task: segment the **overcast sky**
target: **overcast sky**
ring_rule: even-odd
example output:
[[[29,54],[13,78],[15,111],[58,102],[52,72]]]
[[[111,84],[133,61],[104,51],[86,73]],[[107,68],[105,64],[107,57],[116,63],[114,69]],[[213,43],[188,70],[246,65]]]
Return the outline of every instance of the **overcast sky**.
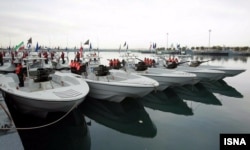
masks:
[[[7,0],[0,2],[0,17],[1,21],[0,34],[0,46],[5,47],[11,45],[16,45],[23,41],[26,43],[31,36],[34,45],[38,42],[39,44],[53,47],[57,46],[64,47],[79,47],[81,42],[84,43],[88,38],[92,44],[93,48],[119,48],[119,45],[127,41],[130,49],[148,49],[151,42],[156,42],[158,47],[166,47],[168,38],[168,46],[175,45],[179,42],[181,46],[208,46],[209,42],[209,31],[211,28],[210,37],[210,45],[231,46],[250,46],[250,0],[40,0]]]

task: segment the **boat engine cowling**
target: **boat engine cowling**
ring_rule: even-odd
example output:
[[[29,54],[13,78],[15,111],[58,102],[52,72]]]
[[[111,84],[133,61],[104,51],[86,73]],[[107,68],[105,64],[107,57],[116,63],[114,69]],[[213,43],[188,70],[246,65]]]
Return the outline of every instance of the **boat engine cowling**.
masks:
[[[147,70],[148,67],[145,62],[140,61],[140,62],[137,63],[139,64],[135,64],[136,68],[134,69],[137,71],[143,71]]]
[[[103,65],[99,65],[99,66],[94,68],[95,75],[98,76],[105,76],[110,74],[109,69],[108,67]]]
[[[50,70],[49,69],[39,68],[37,70],[37,77],[35,81],[36,82],[43,82],[48,81],[51,79],[49,78]]]

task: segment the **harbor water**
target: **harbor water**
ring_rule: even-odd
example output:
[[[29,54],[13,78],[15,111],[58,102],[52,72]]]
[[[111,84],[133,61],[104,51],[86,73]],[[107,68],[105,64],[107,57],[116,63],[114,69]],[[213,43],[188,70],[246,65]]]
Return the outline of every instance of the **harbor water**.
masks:
[[[210,65],[218,65],[230,67],[239,67],[248,70],[234,77],[228,77],[223,80],[212,82],[199,83],[193,86],[171,87],[162,92],[153,92],[146,96],[139,99],[127,98],[120,103],[116,103],[98,100],[87,97],[85,101],[65,118],[59,122],[50,126],[44,128],[32,130],[22,130],[18,131],[25,149],[29,150],[34,149],[38,150],[40,149],[101,150],[164,150],[168,149],[175,150],[189,149],[196,150],[219,150],[220,142],[220,134],[225,133],[250,133],[250,92],[249,88],[250,82],[249,78],[250,74],[250,58],[241,56],[229,57],[222,57],[196,56],[196,58],[206,60],[214,59],[206,63]],[[61,117],[64,113],[56,113],[50,114],[44,119],[21,114],[9,106],[10,111],[17,127],[30,127],[37,126],[49,123]],[[100,52],[103,63],[107,65],[109,59],[117,58],[120,54],[112,52]],[[149,57],[151,54],[138,54],[139,58]],[[68,55],[73,58],[73,53]]]

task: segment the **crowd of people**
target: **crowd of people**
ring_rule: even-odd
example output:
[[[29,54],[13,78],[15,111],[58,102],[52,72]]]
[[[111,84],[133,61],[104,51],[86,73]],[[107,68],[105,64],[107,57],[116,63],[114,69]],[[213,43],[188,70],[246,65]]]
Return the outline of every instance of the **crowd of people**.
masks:
[[[115,59],[110,59],[109,62],[109,66],[112,68],[120,68],[121,67],[121,63],[119,59],[117,59],[113,58]]]
[[[178,58],[171,57],[173,58],[169,57],[166,61],[167,65],[169,63],[178,63],[179,62],[178,59]]]
[[[154,59],[148,58],[145,57],[143,62],[148,66],[150,67],[155,66],[155,62],[156,63]]]

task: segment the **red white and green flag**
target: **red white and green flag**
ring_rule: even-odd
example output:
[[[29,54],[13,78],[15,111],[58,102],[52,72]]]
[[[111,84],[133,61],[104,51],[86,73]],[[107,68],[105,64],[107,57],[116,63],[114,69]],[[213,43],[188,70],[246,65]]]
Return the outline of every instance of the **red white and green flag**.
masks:
[[[24,50],[25,46],[24,48],[24,42],[22,40],[22,42],[17,45],[16,44],[15,51],[17,51]]]

